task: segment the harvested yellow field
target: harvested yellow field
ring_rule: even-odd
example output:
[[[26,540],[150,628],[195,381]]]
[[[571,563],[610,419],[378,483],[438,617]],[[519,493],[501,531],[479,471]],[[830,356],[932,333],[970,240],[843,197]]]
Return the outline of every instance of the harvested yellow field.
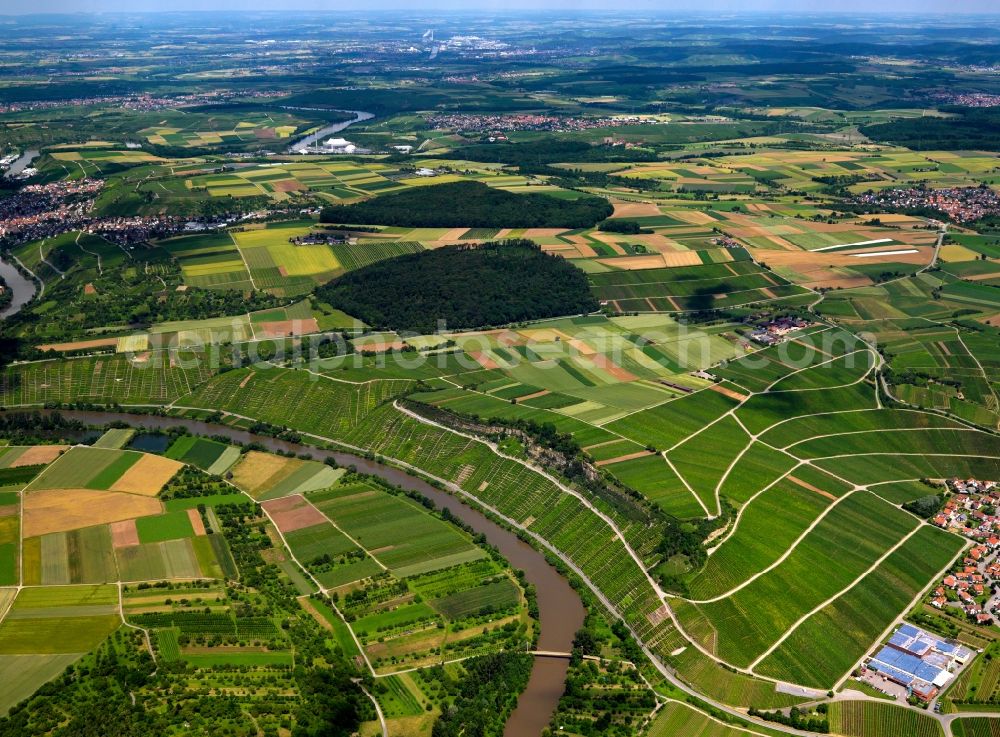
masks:
[[[134,519],[130,519],[110,524],[110,530],[114,549],[118,549],[138,545],[140,544],[136,523]]]
[[[872,215],[868,215],[858,219],[862,222],[867,222],[873,219],[877,219],[883,223],[898,224],[914,224],[925,225],[925,221],[910,215],[891,213],[880,213]]]
[[[247,452],[232,470],[233,477],[232,482],[239,488],[252,496],[270,487],[269,481],[278,474],[288,475],[298,466],[302,464],[302,460],[274,455],[257,451]]]
[[[640,244],[646,246],[647,250],[663,253],[665,252],[684,251],[690,250],[671,238],[663,235],[662,234],[641,234],[629,237],[628,242],[634,244]]]
[[[204,523],[200,513],[197,509],[188,509],[187,512],[193,530],[196,536],[205,536],[207,533]]]
[[[739,393],[724,386],[718,384],[714,384],[707,387],[711,390],[740,402],[747,401],[748,396]]]
[[[568,240],[572,242],[581,256],[587,258],[595,257],[597,254],[593,249],[588,241],[582,236],[568,236]]]
[[[610,259],[598,259],[599,262],[622,270],[637,270],[657,268],[662,268],[668,265],[663,255],[657,254],[649,254],[651,255],[634,256]],[[673,255],[682,255],[680,254],[670,254]]]
[[[156,496],[173,476],[179,471],[183,464],[177,461],[156,455],[144,455],[130,468],[110,487],[111,491],[150,496]]]
[[[23,536],[27,538],[56,532],[60,532],[162,513],[162,504],[154,498],[132,494],[84,489],[39,490],[25,496],[23,503]]]
[[[499,365],[495,361],[485,354],[481,352],[471,351],[467,351],[468,355],[471,357],[485,369],[498,369]]]
[[[557,329],[545,328],[533,328],[516,331],[530,341],[539,342],[554,342],[562,340],[568,341],[571,340],[571,336]]]
[[[592,355],[596,353],[596,349],[588,344],[584,341],[579,339],[571,339],[566,342],[577,352],[582,355]]]
[[[940,251],[940,258],[946,262],[956,262],[973,261],[979,259],[979,254],[969,249],[957,244],[950,244],[942,247]]]
[[[17,589],[13,588],[2,588],[0,591],[0,619],[4,615],[11,605],[17,593]]]
[[[48,445],[46,446],[36,446],[29,448],[10,464],[11,468],[22,466],[38,465],[51,463],[63,452],[69,448],[65,445]]]
[[[702,265],[701,257],[697,251],[682,251],[684,252],[663,253],[662,258],[666,266],[673,267],[683,266]]]
[[[644,450],[617,457],[598,461],[593,465],[600,467],[635,459],[645,457],[652,454],[651,451]]]
[[[116,348],[116,352],[120,353],[127,352],[140,352],[148,350],[149,346],[149,334],[141,334],[139,335],[123,336],[118,339]]]
[[[96,348],[117,346],[119,338],[105,338],[103,339],[98,339],[77,341],[64,343],[46,344],[37,346],[39,350],[46,351],[70,351],[91,349]]]
[[[535,239],[554,238],[560,234],[566,232],[565,229],[559,228],[530,228],[525,230],[521,237],[528,239]]]
[[[841,252],[777,251],[767,251],[766,261],[771,268],[795,283],[815,287],[836,287],[863,286],[871,283],[870,278],[863,276],[845,278],[844,269],[849,269],[863,262],[876,263],[884,262],[918,264],[925,264],[930,262],[932,250],[925,246],[914,246],[904,250],[916,249],[916,253],[893,253],[873,258],[863,259]]]
[[[694,225],[703,225],[716,223],[715,219],[708,215],[699,211],[693,210],[671,210],[666,212],[667,215],[677,220]]]
[[[461,227],[457,228],[453,228],[440,237],[438,240],[444,242],[450,242],[459,240],[464,233],[469,230],[467,227]]]
[[[648,217],[663,215],[656,204],[645,202],[619,202],[613,202],[614,207],[613,218]]]
[[[988,281],[997,279],[998,275],[995,273],[987,273],[983,274],[973,275],[969,275],[962,277],[966,280],[971,281]]]
[[[548,244],[541,246],[543,252],[550,254],[554,254],[569,259],[584,258],[578,247],[566,244],[554,245]]]
[[[792,251],[801,250],[800,248],[779,235],[768,234],[763,228],[749,227],[745,227],[733,232],[736,238],[766,238],[775,248]],[[758,241],[758,247],[769,250],[767,246],[765,246]]]

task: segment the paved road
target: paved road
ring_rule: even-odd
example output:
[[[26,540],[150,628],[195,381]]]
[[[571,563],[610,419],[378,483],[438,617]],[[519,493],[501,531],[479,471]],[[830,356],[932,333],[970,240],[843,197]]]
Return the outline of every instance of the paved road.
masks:
[[[389,734],[387,724],[382,710],[378,702],[368,690],[361,686],[361,689],[374,705],[381,727],[382,735],[384,737],[388,737]]]
[[[918,271],[917,273],[922,273],[936,266],[938,260],[941,247],[942,247],[944,238],[947,235],[948,223],[942,223],[938,231],[935,247],[931,261],[928,265]]]
[[[954,721],[959,718],[968,718],[979,717],[988,718],[994,720],[1000,719],[1000,713],[996,712],[971,712],[971,711],[945,715],[937,714],[932,715],[941,723],[946,735],[950,737],[953,733],[951,728]]]

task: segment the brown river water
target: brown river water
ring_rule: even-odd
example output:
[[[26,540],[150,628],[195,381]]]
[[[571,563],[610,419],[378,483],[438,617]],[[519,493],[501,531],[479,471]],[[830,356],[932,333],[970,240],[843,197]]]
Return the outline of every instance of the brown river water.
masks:
[[[585,611],[580,598],[566,580],[546,561],[544,556],[515,535],[448,493],[435,488],[425,481],[398,469],[347,453],[317,448],[258,435],[236,428],[182,418],[123,413],[59,410],[64,417],[99,426],[111,422],[123,422],[138,428],[165,430],[172,427],[184,427],[193,434],[208,436],[222,436],[238,443],[257,443],[272,451],[307,453],[320,461],[331,457],[341,466],[354,466],[360,472],[377,476],[388,482],[432,500],[438,508],[446,509],[476,532],[480,533],[503,554],[513,567],[524,571],[527,582],[533,584],[537,592],[540,630],[538,649],[543,651],[566,652],[571,650],[573,637],[584,621]],[[569,660],[536,656],[529,682],[505,727],[504,737],[535,737],[548,725],[564,689]]]

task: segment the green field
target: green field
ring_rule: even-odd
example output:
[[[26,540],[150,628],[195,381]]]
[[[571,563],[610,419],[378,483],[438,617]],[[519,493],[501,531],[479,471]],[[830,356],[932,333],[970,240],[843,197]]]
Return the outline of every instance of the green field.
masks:
[[[127,428],[123,429],[111,429],[107,431],[95,442],[93,447],[117,449],[123,448],[129,441],[136,432],[132,429]]]
[[[718,309],[756,302],[795,296],[803,293],[802,289],[748,261],[730,263],[635,271],[621,271],[590,275],[591,288],[598,300],[609,303],[617,312],[676,312]]]
[[[747,731],[714,719],[702,712],[680,702],[670,701],[661,710],[650,726],[648,733],[651,737],[674,737],[680,735],[687,737],[742,737],[752,733]]]
[[[409,380],[395,380],[375,381],[357,386],[347,386],[299,372],[276,369],[244,370],[228,372],[202,385],[186,402],[194,407],[219,408],[283,426],[292,418],[300,429],[329,437],[341,436],[356,422],[381,401],[404,391],[412,385]]]
[[[196,466],[212,474],[221,475],[239,458],[239,449],[213,440],[194,436],[186,435],[177,439],[165,453],[166,457]]]
[[[65,586],[52,588],[33,588],[21,590],[9,612],[0,624],[0,656],[23,655],[82,654],[94,647],[121,624],[121,620],[117,610],[117,589],[113,586],[79,587]]]
[[[92,583],[104,583],[117,580],[117,571],[110,535],[107,526],[101,525],[65,532],[58,532],[24,540],[26,549],[37,549],[39,554],[36,560],[34,555],[25,554],[24,569],[24,581],[49,585],[58,585]]]
[[[284,537],[296,558],[308,566],[310,562],[325,555],[337,557],[358,549],[350,539],[331,524],[323,523],[317,525],[284,533]]]
[[[349,626],[325,603],[321,600],[314,600],[309,603],[317,610],[325,621],[330,625],[335,646],[340,648],[343,653],[349,656],[360,654],[357,644],[351,635]]]
[[[117,551],[116,556],[122,580],[129,581],[140,581],[177,578],[195,578],[203,576],[219,575],[219,571],[213,570],[215,559],[214,548],[209,540],[209,550],[202,549],[201,538],[181,538],[131,546]],[[167,529],[153,527],[153,533],[173,534]],[[201,560],[205,560],[207,571],[202,568]]]
[[[191,537],[194,533],[188,513],[183,510],[177,510],[165,514],[140,518],[135,521],[141,543],[146,544]]]
[[[62,672],[65,668],[79,659],[80,653],[64,653],[60,654],[34,654],[0,655],[0,710],[0,714],[6,714],[11,707],[30,696],[43,684],[48,682]]]
[[[492,583],[486,584],[442,597],[433,601],[430,605],[444,616],[451,620],[461,619],[472,614],[476,614],[486,611],[502,611],[519,603],[520,595],[516,586],[509,579]]]
[[[141,457],[140,453],[110,449],[75,447],[70,449],[55,461],[30,485],[29,490],[76,488],[107,489]]]
[[[365,484],[355,483],[308,495],[309,500],[336,524],[373,554],[383,564],[399,576],[413,575],[451,566],[481,557],[483,553],[451,528],[429,515],[412,501],[380,492]]]

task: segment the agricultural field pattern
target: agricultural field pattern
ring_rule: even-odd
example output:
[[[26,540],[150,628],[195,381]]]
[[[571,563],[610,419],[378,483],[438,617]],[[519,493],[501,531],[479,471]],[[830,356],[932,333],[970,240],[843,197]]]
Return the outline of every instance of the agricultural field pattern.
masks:
[[[5,15],[0,68],[0,736],[463,737],[728,737],[833,734],[845,737],[983,737],[1000,734],[1000,22],[995,15],[770,15],[750,10],[718,18],[650,11],[450,13],[434,5],[419,12],[214,12],[211,0],[201,12]]]

